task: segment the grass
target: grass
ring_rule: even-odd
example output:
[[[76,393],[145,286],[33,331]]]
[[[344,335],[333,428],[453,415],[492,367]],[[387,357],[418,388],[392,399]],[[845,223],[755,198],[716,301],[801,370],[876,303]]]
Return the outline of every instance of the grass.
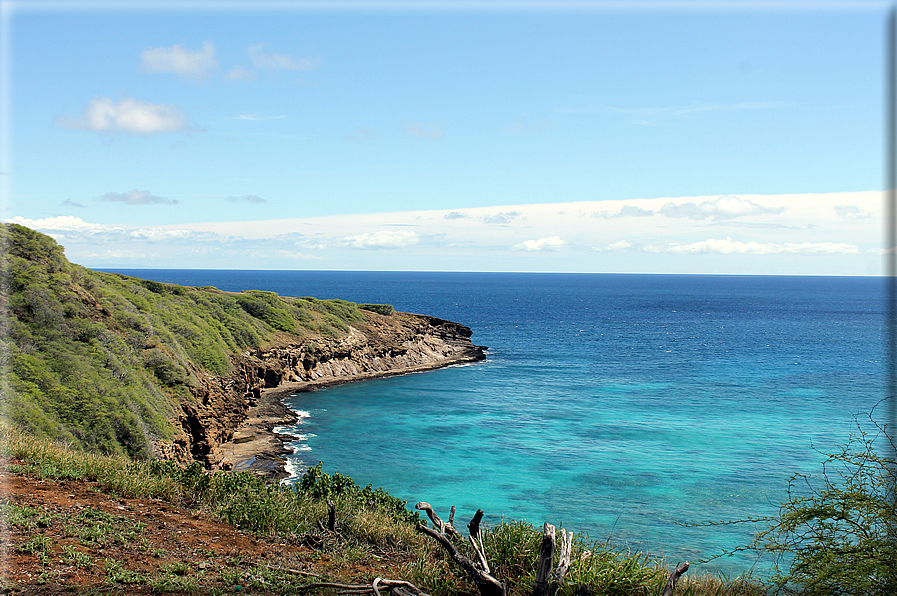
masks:
[[[386,565],[392,578],[409,580],[435,596],[476,592],[475,588],[434,542],[415,531],[416,515],[383,490],[359,487],[346,476],[325,474],[319,467],[295,487],[267,483],[249,473],[208,473],[195,464],[185,468],[170,462],[147,462],[87,453],[0,426],[0,457],[13,457],[25,462],[20,469],[47,479],[84,479],[97,482],[103,491],[134,497],[156,497],[175,504],[189,504],[195,511],[257,535],[292,541],[304,540],[316,547],[306,558],[334,580],[345,580],[340,568],[373,561]],[[213,571],[175,562],[151,572],[135,572],[113,558],[92,558],[86,548],[118,543],[140,545],[148,552],[145,524],[88,507],[64,520],[44,511],[3,502],[0,511],[8,524],[32,535],[16,548],[45,558],[51,544],[39,532],[52,524],[65,524],[65,534],[78,540],[61,553],[70,563],[82,567],[103,569],[107,580],[116,585],[142,584],[157,592],[194,593],[228,593],[222,586],[281,594],[291,594],[310,580],[274,566],[247,565],[235,560],[232,565],[219,561]],[[653,596],[661,593],[669,572],[645,554],[621,551],[579,536],[574,539],[573,562],[560,594],[571,595],[579,584],[588,585],[597,596]],[[542,531],[525,522],[507,520],[485,532],[487,556],[495,576],[507,583],[510,594],[531,594]],[[766,591],[753,579],[685,575],[676,587],[675,596],[758,596]],[[327,518],[327,498],[337,504],[336,534],[320,529],[316,523]],[[51,569],[46,565],[45,580],[54,578]],[[468,544],[459,540],[456,545],[464,551]]]

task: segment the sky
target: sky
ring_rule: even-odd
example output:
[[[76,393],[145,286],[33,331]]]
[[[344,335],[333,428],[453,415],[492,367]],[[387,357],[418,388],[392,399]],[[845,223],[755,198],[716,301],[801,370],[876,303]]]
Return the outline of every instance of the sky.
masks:
[[[165,268],[501,271],[860,275],[881,275],[884,222],[885,20],[892,4],[881,2],[641,2],[340,2],[58,2],[2,0],[0,220],[28,225],[57,239],[71,261],[93,268]]]

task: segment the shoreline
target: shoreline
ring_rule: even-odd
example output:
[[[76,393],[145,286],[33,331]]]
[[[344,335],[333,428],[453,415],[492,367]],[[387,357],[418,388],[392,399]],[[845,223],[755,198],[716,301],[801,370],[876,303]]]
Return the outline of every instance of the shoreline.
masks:
[[[286,469],[286,456],[294,452],[286,444],[297,438],[292,435],[276,432],[275,428],[294,424],[300,417],[283,401],[287,396],[337,385],[441,369],[457,365],[484,361],[471,356],[463,356],[449,360],[384,371],[371,372],[342,377],[329,377],[299,382],[286,382],[274,387],[261,390],[259,398],[249,408],[246,419],[235,429],[229,441],[221,443],[220,448],[223,457],[221,468],[237,472],[247,471],[255,473],[273,481],[280,481],[290,477]]]

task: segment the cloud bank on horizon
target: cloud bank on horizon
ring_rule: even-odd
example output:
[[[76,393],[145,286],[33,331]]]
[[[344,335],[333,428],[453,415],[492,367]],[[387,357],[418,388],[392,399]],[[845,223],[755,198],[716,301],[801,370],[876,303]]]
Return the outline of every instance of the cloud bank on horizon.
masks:
[[[728,11],[722,2],[695,3],[687,10],[630,10],[598,1],[556,11],[547,4],[528,10],[411,10],[390,4],[368,13],[337,2],[332,9],[272,8],[261,12],[119,11],[112,2],[108,11],[34,11],[18,2],[2,15],[10,31],[3,112],[16,125],[0,141],[0,218],[47,232],[64,245],[71,260],[93,268],[189,268],[545,271],[876,275],[881,273],[884,9],[829,10],[810,3],[802,11]]]
[[[98,268],[163,268],[464,270],[475,264],[476,270],[531,271],[830,274],[855,275],[878,274],[882,255],[880,238],[883,197],[879,191],[794,195],[693,197],[559,203],[296,218],[137,227],[92,223],[71,215],[34,220],[19,216],[6,220],[45,232],[64,245],[71,260]]]

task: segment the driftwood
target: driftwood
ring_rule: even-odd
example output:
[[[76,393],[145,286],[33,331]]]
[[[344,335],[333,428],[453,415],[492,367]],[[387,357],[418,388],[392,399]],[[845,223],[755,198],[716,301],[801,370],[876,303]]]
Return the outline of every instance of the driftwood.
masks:
[[[452,505],[448,522],[444,522],[435,512],[430,504],[426,502],[420,502],[415,505],[416,509],[425,511],[436,529],[447,536],[460,536],[460,533],[453,527],[453,520],[456,509]]]
[[[492,575],[487,560],[480,524],[484,515],[483,511],[479,509],[468,524],[469,540],[476,555],[476,561],[464,556],[449,538],[461,536],[452,523],[456,507],[452,507],[448,522],[443,521],[435,512],[429,503],[419,502],[415,508],[426,512],[436,529],[431,529],[425,525],[417,524],[416,530],[433,538],[444,548],[454,562],[464,570],[475,584],[482,596],[507,596],[506,586]],[[545,522],[533,590],[533,596],[555,596],[563,583],[572,562],[573,533],[561,528],[560,535],[556,536],[556,528]],[[660,596],[671,596],[678,580],[689,569],[689,563],[685,562],[678,565],[671,573]],[[574,587],[575,596],[592,596],[593,592],[587,585],[581,584]],[[396,585],[393,596],[404,596],[403,587]],[[406,593],[410,596],[420,596],[420,591]],[[586,552],[583,557],[590,555]]]
[[[296,587],[294,589],[301,592],[324,588],[328,588],[337,590],[342,594],[358,594],[370,592],[377,596],[382,596],[381,590],[388,591],[394,596],[431,596],[427,593],[422,591],[413,584],[402,580],[395,580],[378,577],[370,584],[347,584],[331,582],[318,582]]]
[[[416,504],[416,509],[425,510],[437,529],[431,529],[424,525],[418,523],[416,530],[431,537],[443,547],[455,563],[459,565],[468,575],[477,587],[482,596],[506,596],[507,592],[505,585],[490,574],[489,566],[486,560],[482,534],[479,525],[484,514],[482,510],[478,510],[469,524],[470,539],[477,557],[476,562],[461,554],[451,541],[449,535],[459,535],[452,525],[454,510],[453,506],[449,523],[445,523],[437,516],[428,503],[423,502]]]
[[[555,527],[548,523],[544,523],[543,534],[533,591],[533,596],[554,596],[560,587],[571,564],[572,543],[573,533],[567,532],[562,528],[560,532],[560,547],[557,565],[554,565],[554,557],[557,546],[556,541]]]
[[[413,584],[407,581],[386,579],[378,577],[372,583],[372,589],[376,596],[382,596],[379,589],[380,585],[391,592],[395,596],[431,596],[422,591]]]
[[[487,574],[491,573],[487,560],[480,525],[484,512],[479,508],[472,519],[468,524],[469,538],[471,543],[478,558],[479,565],[483,571]]]
[[[686,562],[679,564],[671,574],[666,584],[661,596],[671,596],[674,588],[679,579],[689,568],[689,564],[686,560]]]

